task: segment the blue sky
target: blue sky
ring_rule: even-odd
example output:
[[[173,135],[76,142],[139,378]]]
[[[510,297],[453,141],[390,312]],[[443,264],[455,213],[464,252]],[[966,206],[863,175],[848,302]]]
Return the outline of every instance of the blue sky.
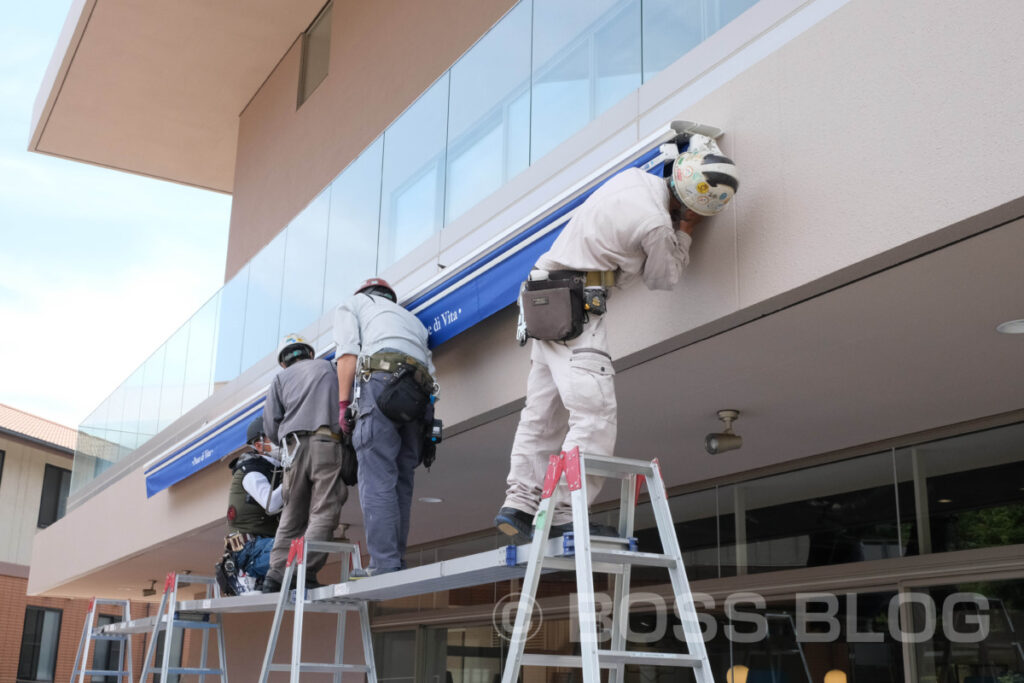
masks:
[[[32,106],[70,5],[70,0],[39,2],[0,0],[0,402],[75,427],[222,285],[231,201],[229,196],[27,152]]]

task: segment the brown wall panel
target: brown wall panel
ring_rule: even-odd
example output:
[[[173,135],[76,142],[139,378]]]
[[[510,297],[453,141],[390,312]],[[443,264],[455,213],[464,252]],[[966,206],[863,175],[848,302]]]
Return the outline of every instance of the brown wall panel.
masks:
[[[384,0],[377,2],[337,0],[333,7],[329,74],[301,108],[296,109],[301,43],[297,39],[241,115],[237,150],[234,194],[225,278],[229,279],[298,213],[324,187],[514,4],[514,0]]]

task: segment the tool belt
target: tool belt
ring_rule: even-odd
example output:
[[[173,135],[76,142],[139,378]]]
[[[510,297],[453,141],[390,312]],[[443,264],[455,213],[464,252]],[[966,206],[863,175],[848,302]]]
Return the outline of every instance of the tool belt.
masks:
[[[567,341],[580,336],[590,313],[597,315],[604,313],[607,288],[614,285],[614,271],[576,271],[572,270],[542,271],[535,269],[522,286],[519,299],[521,317],[519,338],[521,343],[525,343],[526,338],[554,341]]]
[[[256,535],[247,533],[237,532],[231,532],[225,538],[225,549],[232,552],[240,552],[247,543],[258,538]]]
[[[422,363],[408,355],[397,352],[379,352],[360,361],[364,380],[373,372],[384,372],[390,375],[384,388],[376,399],[377,406],[385,416],[394,422],[403,424],[415,421],[422,421],[431,402],[431,397],[436,391],[436,385],[428,370]]]

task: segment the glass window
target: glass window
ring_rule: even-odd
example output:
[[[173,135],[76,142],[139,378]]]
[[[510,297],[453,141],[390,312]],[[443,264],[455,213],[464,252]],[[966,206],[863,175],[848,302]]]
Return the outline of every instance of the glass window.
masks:
[[[241,371],[246,370],[274,350],[278,344],[284,257],[287,233],[282,231],[251,260],[250,267],[242,351]]]
[[[181,402],[184,386],[184,381],[187,358],[190,329],[190,325],[188,322],[176,331],[165,343],[166,349],[165,353],[164,368],[160,398],[160,410],[157,431],[161,431],[181,415]]]
[[[538,3],[534,10],[532,123],[531,128],[531,162],[537,160],[640,85],[641,61],[640,42],[640,1],[634,0],[615,2],[611,0],[565,0],[558,2]]]
[[[140,445],[157,433],[157,428],[159,423],[160,399],[166,344],[158,348],[146,362],[144,371],[139,422],[140,430]]]
[[[182,397],[182,413],[187,412],[204,400],[212,393],[212,380],[215,344],[216,340],[220,297],[219,292],[194,314],[189,323],[190,331]]]
[[[301,331],[319,318],[322,309],[328,221],[330,204],[330,191],[323,191],[287,227],[287,243],[285,255],[280,324],[281,335]]]
[[[331,4],[329,3],[320,13],[303,35],[298,97],[297,106],[301,106],[328,74],[330,47],[331,17]]]
[[[526,0],[517,5],[453,66],[450,73],[450,107],[448,125],[447,169],[445,222],[450,223],[477,202],[500,187],[529,165],[530,41],[532,1]]]
[[[1024,542],[1024,423],[922,444],[896,452],[897,471],[900,481],[901,512],[910,525],[908,554],[921,554],[1020,544]]]
[[[19,657],[17,675],[18,681],[55,681],[55,672],[62,617],[62,610],[28,606],[26,608]]]
[[[67,499],[70,491],[71,476],[72,472],[66,469],[47,464],[44,471],[44,475],[37,526],[44,529],[65,515]]]
[[[914,589],[904,596],[905,608],[909,611],[912,624],[908,634],[913,651],[911,679],[916,681],[1015,682],[1024,680],[1024,652],[1021,635],[1024,631],[1024,592],[1021,580],[987,581]]]
[[[448,100],[448,73],[444,74],[385,131],[384,138],[380,244],[378,258],[378,272],[394,263],[439,230],[443,224],[444,174]]]
[[[414,683],[416,672],[416,631],[406,631],[378,632],[372,633],[373,648],[379,680],[391,683]]]
[[[907,530],[899,527],[893,476],[892,454],[887,452],[755,480],[722,488],[721,509],[732,514],[721,529],[723,546],[732,544],[736,562],[723,575],[742,574],[900,557]]]
[[[350,296],[360,282],[376,274],[377,250],[379,226],[383,138],[379,137],[339,175],[330,188],[329,233],[327,243],[327,258],[323,302],[324,312],[337,306]]]
[[[248,264],[221,289],[219,318],[217,332],[214,389],[236,378],[241,372],[241,353],[244,328],[250,264]]]

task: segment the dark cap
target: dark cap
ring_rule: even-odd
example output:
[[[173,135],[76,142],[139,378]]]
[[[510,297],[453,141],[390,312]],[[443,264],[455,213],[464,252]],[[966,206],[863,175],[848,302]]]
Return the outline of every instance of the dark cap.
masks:
[[[263,425],[263,419],[262,415],[253,419],[249,424],[247,428],[247,439],[246,443],[250,445],[252,444],[260,438],[264,436]]]

